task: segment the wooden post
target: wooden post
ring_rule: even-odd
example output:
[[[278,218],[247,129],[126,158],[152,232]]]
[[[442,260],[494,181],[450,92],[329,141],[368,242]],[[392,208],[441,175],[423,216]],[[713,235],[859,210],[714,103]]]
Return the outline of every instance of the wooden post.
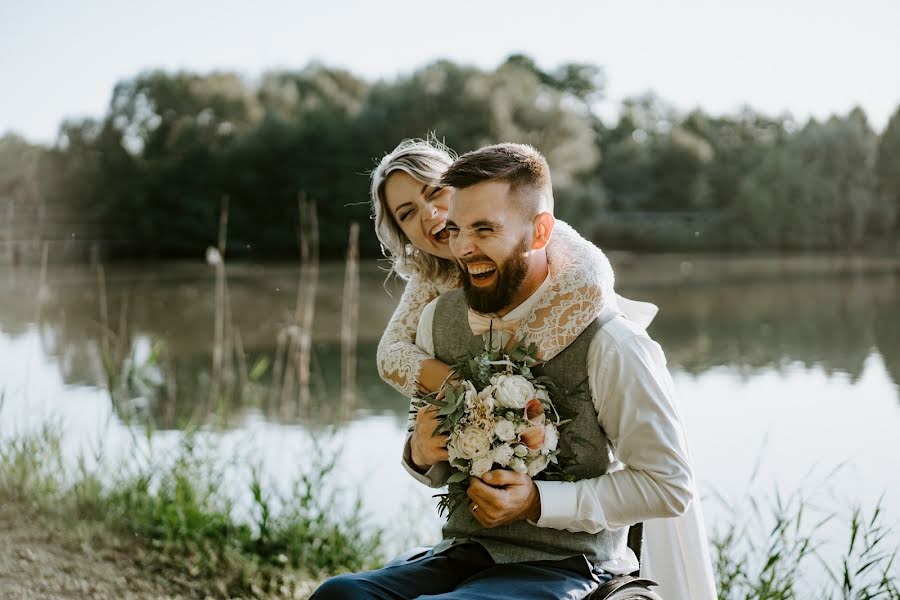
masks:
[[[301,252],[301,274],[298,298],[302,295],[302,309],[299,301],[295,315],[299,328],[298,332],[299,338],[296,348],[295,364],[299,394],[298,399],[300,406],[304,408],[308,407],[310,402],[310,377],[311,343],[319,269],[319,232],[316,207],[315,202],[309,200],[302,192],[299,197]]]
[[[218,244],[216,248],[208,248],[207,253],[207,261],[215,267],[216,273],[215,296],[214,338],[212,365],[212,373],[209,399],[210,407],[215,405],[221,390],[223,363],[226,309],[225,268],[225,257],[229,203],[228,196],[224,194],[220,207],[220,212],[218,238]]]
[[[350,229],[345,271],[345,276],[342,301],[341,344],[342,367],[341,374],[342,406],[343,417],[347,418],[351,415],[355,405],[356,395],[357,337],[359,307],[359,226],[358,222],[352,222]]]

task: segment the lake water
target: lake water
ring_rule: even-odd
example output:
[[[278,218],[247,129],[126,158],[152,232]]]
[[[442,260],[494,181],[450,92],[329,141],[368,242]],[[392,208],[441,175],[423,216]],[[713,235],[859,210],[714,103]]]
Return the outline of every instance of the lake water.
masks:
[[[371,521],[388,527],[394,546],[434,540],[440,531],[430,492],[412,481],[398,463],[406,425],[407,401],[378,379],[374,348],[402,290],[397,282],[387,282],[375,262],[361,265],[357,379],[353,393],[342,394],[340,358],[342,263],[322,266],[315,304],[309,402],[286,399],[267,390],[278,332],[290,322],[296,301],[299,269],[292,264],[228,265],[228,289],[235,330],[239,331],[249,371],[262,360],[270,365],[249,394],[209,403],[215,312],[215,273],[203,263],[115,265],[105,269],[108,336],[101,335],[101,294],[95,269],[78,266],[51,266],[42,278],[39,268],[0,268],[0,437],[30,429],[51,418],[65,431],[67,452],[93,451],[125,455],[147,442],[143,431],[153,428],[152,446],[176,444],[185,426],[215,414],[210,432],[223,455],[239,457],[222,486],[240,499],[251,456],[274,486],[283,489],[322,452],[336,453],[340,484],[361,494]],[[748,502],[796,492],[845,515],[856,502],[871,509],[881,497],[888,524],[897,524],[900,514],[900,261],[892,259],[812,258],[733,258],[612,254],[620,294],[660,305],[660,313],[648,331],[665,349],[687,428],[709,525],[751,518]],[[146,384],[111,398],[104,388],[103,345],[113,354],[131,354],[140,366],[155,351],[160,359],[142,369]]]

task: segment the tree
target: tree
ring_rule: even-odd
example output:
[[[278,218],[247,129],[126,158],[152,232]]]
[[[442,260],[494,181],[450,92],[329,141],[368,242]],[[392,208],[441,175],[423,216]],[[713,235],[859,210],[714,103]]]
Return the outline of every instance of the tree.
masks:
[[[890,210],[892,222],[897,223],[896,217],[900,210],[900,106],[898,108],[888,122],[885,130],[879,139],[875,169],[879,189],[885,200],[886,206]]]

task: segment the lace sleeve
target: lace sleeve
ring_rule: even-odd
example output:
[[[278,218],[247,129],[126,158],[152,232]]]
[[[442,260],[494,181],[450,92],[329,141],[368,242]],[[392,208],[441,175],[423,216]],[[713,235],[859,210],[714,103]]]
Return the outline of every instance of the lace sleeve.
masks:
[[[551,288],[535,306],[530,315],[522,321],[515,337],[528,343],[533,342],[537,344],[539,357],[545,360],[551,359],[571,343],[596,317],[603,305],[604,298],[613,296],[614,276],[609,260],[600,249],[580,236],[570,225],[558,220],[555,225],[552,238],[547,248],[547,252],[551,278]]]
[[[415,395],[422,363],[428,359],[433,358],[415,345],[415,336],[419,319],[426,305],[440,294],[459,285],[454,275],[437,281],[428,281],[415,274],[407,282],[400,300],[379,342],[377,349],[377,364],[380,377],[395,389],[408,397]]]

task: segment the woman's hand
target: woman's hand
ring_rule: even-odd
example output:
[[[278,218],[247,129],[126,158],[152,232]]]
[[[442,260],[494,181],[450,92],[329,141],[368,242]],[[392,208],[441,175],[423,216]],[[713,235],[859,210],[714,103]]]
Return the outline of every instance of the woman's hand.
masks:
[[[416,469],[423,472],[432,466],[441,462],[450,460],[446,446],[449,440],[449,435],[445,433],[433,434],[439,424],[436,407],[429,405],[420,408],[417,413],[415,425],[410,443],[411,457]]]

